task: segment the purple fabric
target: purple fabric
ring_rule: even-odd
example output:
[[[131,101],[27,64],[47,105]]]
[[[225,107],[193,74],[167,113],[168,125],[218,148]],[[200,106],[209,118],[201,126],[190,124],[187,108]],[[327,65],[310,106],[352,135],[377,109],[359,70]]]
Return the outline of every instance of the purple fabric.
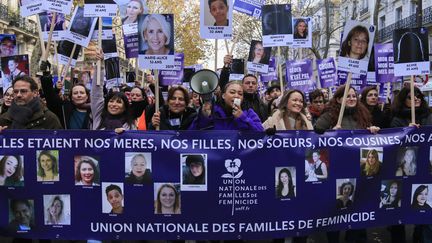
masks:
[[[305,93],[312,89],[314,86],[313,82],[311,81],[313,73],[312,64],[312,59],[305,59],[303,60],[294,60],[286,62],[286,71],[287,83],[288,89],[297,89],[302,91]]]
[[[393,43],[386,43],[384,44],[375,44],[374,51],[375,62],[376,78],[377,82],[383,83],[388,82],[398,82],[402,81],[402,77],[394,77],[394,69],[393,64],[394,66]]]
[[[318,74],[321,85],[322,88],[326,88],[334,86],[338,85],[337,84],[337,79],[336,66],[333,58],[331,56],[330,58],[322,59],[318,59],[317,62],[317,66]]]

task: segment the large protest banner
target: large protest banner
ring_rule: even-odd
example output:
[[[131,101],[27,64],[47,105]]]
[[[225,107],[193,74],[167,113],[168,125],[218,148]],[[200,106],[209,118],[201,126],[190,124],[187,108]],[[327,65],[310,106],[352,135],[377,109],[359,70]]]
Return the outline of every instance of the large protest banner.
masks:
[[[417,197],[431,186],[431,127],[426,126],[421,128],[385,129],[375,136],[364,130],[350,130],[330,131],[320,136],[312,131],[285,131],[269,137],[264,133],[221,131],[157,132],[130,131],[119,135],[109,131],[3,131],[0,137],[1,165],[5,165],[7,178],[0,188],[0,234],[16,236],[22,238],[97,239],[242,239],[279,238],[296,235],[307,235],[317,231],[326,231],[400,224],[432,224],[432,195]],[[26,217],[19,216],[17,206],[28,208]],[[198,176],[200,180],[190,180],[191,175]],[[62,210],[55,209],[61,200]],[[412,169],[406,171],[405,165]]]

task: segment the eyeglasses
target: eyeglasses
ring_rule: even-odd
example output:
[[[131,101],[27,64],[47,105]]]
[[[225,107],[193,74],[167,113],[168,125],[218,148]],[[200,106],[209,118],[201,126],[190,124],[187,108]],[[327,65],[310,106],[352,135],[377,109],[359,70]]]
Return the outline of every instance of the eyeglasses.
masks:
[[[27,89],[15,89],[14,88],[13,93],[16,95],[20,93],[24,95],[28,93],[29,92],[31,91]]]

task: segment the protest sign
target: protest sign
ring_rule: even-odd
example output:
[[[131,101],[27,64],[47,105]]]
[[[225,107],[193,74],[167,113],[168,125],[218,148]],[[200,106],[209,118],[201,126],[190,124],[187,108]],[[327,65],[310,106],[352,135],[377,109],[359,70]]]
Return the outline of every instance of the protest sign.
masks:
[[[12,34],[0,34],[0,57],[10,56],[17,55],[18,53],[18,49],[16,45],[16,36]]]
[[[84,16],[87,17],[115,17],[117,12],[117,4],[113,1],[115,0],[85,0],[84,3]]]
[[[28,55],[15,55],[17,56],[13,56],[1,57],[1,67],[2,71],[1,75],[2,83],[3,90],[5,90],[9,87],[12,86],[12,82],[15,78],[26,75],[29,75],[29,59]]]
[[[201,38],[206,39],[232,39],[232,23],[233,25],[232,16],[232,0],[224,1],[213,1],[201,0],[200,7],[200,34]]]
[[[234,10],[248,15],[258,19],[261,17],[261,9],[263,5],[265,2],[265,0],[234,0]]]
[[[233,59],[232,62],[230,69],[230,74],[229,79],[232,80],[242,80],[244,76],[245,70],[244,71],[245,66],[244,59]]]
[[[68,32],[65,35],[65,39],[72,42],[84,47],[88,47],[91,38],[96,24],[97,18],[89,17],[84,17],[84,7],[76,7],[72,18],[68,28]]]
[[[269,60],[269,66],[268,73],[260,73],[260,80],[263,84],[267,84],[267,83],[278,79],[278,76],[276,70],[276,59],[273,55]]]
[[[336,70],[336,66],[333,58],[331,56],[330,58],[322,59],[318,59],[317,62],[317,70],[320,83],[322,88],[326,88],[334,86],[337,86],[337,79],[338,79]]]
[[[68,15],[72,12],[71,11],[73,3],[73,0],[44,0],[43,2],[44,6],[43,4],[44,11],[45,10],[49,12],[55,12],[60,13],[64,15]]]
[[[254,72],[267,73],[268,71],[269,66],[268,66],[271,53],[271,48],[269,47],[264,48],[262,42],[263,41],[252,40],[250,48],[248,61],[247,64],[247,69],[250,71]]]
[[[303,48],[311,48],[312,46],[312,18],[310,17],[301,17],[299,18],[293,18],[292,24],[293,26],[293,45],[294,47]]]
[[[59,59],[58,60],[59,64],[67,65],[69,61],[73,49],[74,43],[71,42],[66,40],[65,40],[58,42],[57,51]],[[77,46],[73,55],[72,54],[72,59],[69,66],[73,67],[77,64],[76,63],[81,47]]]
[[[313,69],[312,64],[312,59],[305,59],[303,60],[288,60],[286,63],[286,75],[287,85],[288,89],[297,89],[302,91],[306,93],[314,87],[314,83],[312,80]]]
[[[288,46],[293,44],[292,18],[291,11],[291,4],[278,4],[276,5],[264,5],[262,8],[262,23],[263,39],[263,43],[264,47],[284,46]]]
[[[26,17],[43,12],[44,11],[45,11],[42,0],[21,0],[19,1],[20,9],[20,14],[22,17]]]
[[[113,39],[112,20],[112,18],[108,17],[102,17],[102,37],[101,35],[102,40],[106,40]],[[97,28],[93,33],[91,40],[98,40],[98,38],[99,32]],[[98,26],[98,22],[99,20],[98,18],[96,26]]]
[[[104,59],[105,67],[105,77],[107,81],[108,82],[112,82],[112,80],[116,80],[119,84],[120,82],[120,72],[119,57],[112,57],[105,60]]]
[[[174,69],[172,70],[163,70],[159,72],[159,81],[161,86],[180,85],[183,83],[184,69],[184,54],[182,53],[176,53],[175,56],[175,62]]]
[[[381,44],[377,43],[374,45],[375,57],[375,70],[376,78],[377,82],[383,83],[388,82],[401,82],[403,78],[394,76],[394,64],[393,43],[387,43]]]
[[[66,31],[66,24],[64,14],[60,13],[57,13],[52,34],[52,40],[57,41],[62,40]],[[53,12],[43,12],[39,14],[39,17],[41,25],[41,30],[43,38],[44,41],[48,41],[50,29],[51,29],[51,24],[53,16]]]

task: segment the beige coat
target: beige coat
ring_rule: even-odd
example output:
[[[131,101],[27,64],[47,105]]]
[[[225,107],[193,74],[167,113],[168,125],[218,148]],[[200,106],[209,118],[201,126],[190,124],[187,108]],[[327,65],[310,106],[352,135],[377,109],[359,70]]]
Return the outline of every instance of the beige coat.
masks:
[[[275,127],[276,130],[313,130],[313,128],[312,123],[308,120],[304,114],[300,113],[300,115],[297,119],[296,122],[296,127],[299,127],[297,128],[286,128],[285,123],[283,117],[284,114],[278,109],[273,113],[273,115],[268,118],[263,124],[264,129],[266,129]],[[297,126],[298,123],[299,126]]]

